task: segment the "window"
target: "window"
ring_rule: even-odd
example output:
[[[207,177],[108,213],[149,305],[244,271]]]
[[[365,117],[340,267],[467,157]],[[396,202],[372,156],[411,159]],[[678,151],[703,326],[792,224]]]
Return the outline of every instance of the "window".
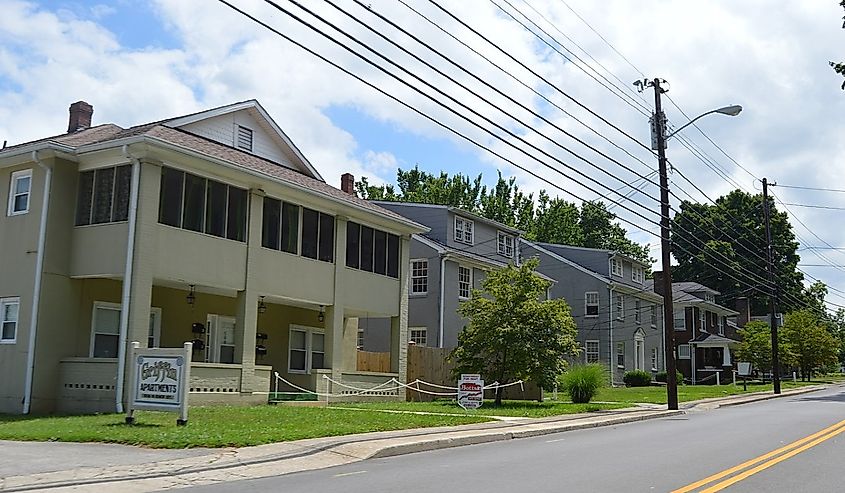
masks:
[[[615,297],[615,302],[616,318],[619,320],[625,320],[624,305],[624,295],[618,293]]]
[[[92,334],[91,357],[98,358],[117,358],[118,354],[120,317],[121,310],[120,305],[107,303],[95,302],[92,320]]]
[[[10,216],[24,214],[29,211],[29,207],[32,177],[32,170],[28,169],[11,173],[9,200],[8,203],[7,215]]]
[[[124,165],[116,167],[103,168],[80,173],[79,178],[75,224],[79,226],[112,222],[126,221],[128,216],[131,181],[131,165]]]
[[[281,208],[282,212],[281,221],[281,235],[280,250],[288,253],[297,254],[299,246],[299,229],[300,207],[296,205],[288,203],[283,203]]]
[[[472,277],[471,273],[471,269],[463,266],[458,266],[458,275],[459,279],[458,286],[458,291],[459,298],[465,299],[469,298],[471,290]]]
[[[715,295],[711,293],[705,293],[704,297],[705,301],[713,303],[715,303]]]
[[[497,246],[498,254],[510,258],[514,258],[514,237],[499,231],[497,235]]]
[[[418,346],[427,346],[427,328],[409,328],[409,342],[414,344]]]
[[[333,262],[334,248],[334,217],[326,214],[265,196],[263,207],[262,246],[327,262]],[[300,235],[300,221],[303,225]]]
[[[595,363],[599,362],[599,340],[586,340],[585,343],[585,362],[588,364]]]
[[[642,319],[641,314],[641,300],[637,299],[636,299],[634,303],[635,303],[634,312],[634,319],[636,323],[641,323]]]
[[[658,362],[659,364],[658,355],[658,348],[655,347],[651,349],[651,370],[653,371],[657,371],[658,369]]]
[[[641,284],[644,282],[644,272],[642,267],[634,266],[632,268],[632,281]]]
[[[585,317],[597,317],[599,313],[599,292],[585,292]]]
[[[246,240],[246,225],[248,206],[248,194],[246,190],[163,166],[161,180],[159,222],[167,225],[242,242]],[[77,213],[77,224],[88,224],[85,218],[90,217],[90,223],[107,222],[107,196],[99,190],[111,180],[110,176],[100,177],[101,170],[96,170],[97,176],[87,177],[84,172],[80,177],[79,202]],[[112,221],[125,220],[128,215],[128,195],[131,166],[116,167],[114,202]],[[93,195],[93,204],[90,216],[86,215],[84,206],[89,195]],[[272,241],[269,235],[264,237],[263,241]]]
[[[321,369],[325,368],[325,340],[324,333],[316,329],[296,326],[291,326],[289,337],[289,350],[288,373],[309,373],[315,369]],[[359,332],[359,339],[363,338],[360,330]]]
[[[236,144],[237,148],[245,151],[252,152],[253,148],[253,131],[246,127],[238,125],[237,127]]]
[[[686,344],[680,344],[682,345],[678,345],[678,359],[690,359],[690,345]]]
[[[359,329],[357,335],[357,349],[362,350],[363,350],[364,344],[364,331],[363,329]]]
[[[674,310],[674,329],[682,331],[686,330],[686,309]]]
[[[699,309],[699,329],[703,332],[707,332],[706,315],[707,312],[701,309]]]
[[[16,342],[16,335],[19,317],[20,302],[19,298],[0,298],[0,343],[4,343],[11,344]]]
[[[400,245],[399,236],[352,222],[347,222],[346,253],[346,266],[395,278],[399,278],[399,249]]]
[[[720,335],[724,335],[724,331],[725,317],[719,316],[717,314],[717,322],[718,334]]]
[[[416,259],[411,262],[411,294],[427,294],[428,269],[428,259]]]
[[[611,258],[611,275],[622,277],[623,275],[623,265],[621,259]]]
[[[471,221],[461,217],[455,216],[455,241],[472,245],[474,240],[473,231],[474,223]]]
[[[617,342],[616,359],[616,363],[618,368],[625,368],[625,342]]]
[[[657,305],[651,305],[650,308],[650,322],[651,326],[656,327],[657,313],[656,315]]]

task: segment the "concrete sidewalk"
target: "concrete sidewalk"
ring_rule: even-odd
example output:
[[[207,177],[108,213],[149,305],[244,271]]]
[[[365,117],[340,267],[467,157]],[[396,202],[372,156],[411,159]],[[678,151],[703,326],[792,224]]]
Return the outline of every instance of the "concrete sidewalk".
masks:
[[[569,415],[514,421],[501,421],[459,426],[385,432],[285,442],[245,448],[169,450],[161,451],[124,446],[97,444],[69,444],[21,442],[0,442],[0,462],[6,463],[6,457],[24,459],[27,453],[42,456],[41,466],[29,463],[11,475],[8,467],[3,469],[0,491],[100,491],[120,488],[120,492],[142,492],[278,475],[341,465],[366,459],[521,438],[595,427],[616,425],[638,421],[676,416],[691,411],[703,411],[727,405],[735,405],[777,397],[767,392],[685,403],[681,411],[667,411],[664,406],[646,408],[642,407],[575,415]],[[823,385],[784,391],[783,396],[797,395],[827,388]]]

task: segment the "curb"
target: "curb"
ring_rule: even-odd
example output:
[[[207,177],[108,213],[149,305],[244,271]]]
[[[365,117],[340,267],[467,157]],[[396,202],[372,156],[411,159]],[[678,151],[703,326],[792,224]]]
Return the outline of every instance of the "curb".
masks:
[[[719,405],[718,407],[728,407],[780,398],[788,397],[810,393],[827,389],[829,386],[818,385],[820,386],[810,386],[802,388],[789,390],[785,393],[777,394],[766,394],[756,395],[752,398],[742,400],[738,399],[734,402],[727,402]]]

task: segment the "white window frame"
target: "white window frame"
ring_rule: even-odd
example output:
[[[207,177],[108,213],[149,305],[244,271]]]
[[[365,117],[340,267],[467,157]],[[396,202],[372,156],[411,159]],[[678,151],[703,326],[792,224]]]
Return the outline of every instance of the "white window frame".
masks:
[[[501,231],[497,231],[497,250],[498,254],[504,256],[508,258],[513,258],[515,249],[514,248],[515,240],[514,236],[505,233]]]
[[[467,266],[459,265],[458,268],[458,295],[459,299],[469,299],[472,290],[473,282],[473,275],[472,268]],[[467,272],[467,280],[466,282],[462,280],[462,274],[463,270]],[[465,283],[467,287],[465,291],[466,295],[462,294],[464,293],[463,286]]]
[[[625,369],[625,357],[626,345],[624,341],[619,341],[616,345],[616,352],[615,359],[616,367],[621,369]],[[621,365],[620,362],[620,355],[621,357]]]
[[[624,270],[622,260],[615,258],[610,258],[611,273],[613,276],[622,277],[624,276]]]
[[[413,343],[417,346],[427,347],[427,327],[408,327],[409,343]]]
[[[644,281],[644,270],[642,267],[632,266],[632,281],[642,285]]]
[[[702,309],[699,309],[699,326],[700,324],[699,330],[702,332],[707,332],[707,322],[706,311]]]
[[[585,363],[589,364],[592,363],[598,363],[600,360],[600,340],[586,340],[584,345],[585,359]],[[594,355],[594,359],[590,357]]]
[[[411,284],[410,295],[415,296],[420,296],[427,295],[428,291],[428,259],[424,258],[411,259]],[[424,285],[425,289],[420,291],[416,291],[416,286],[414,281],[420,279],[424,280]],[[424,269],[425,275],[417,275],[418,268],[415,264],[424,262],[424,266],[419,269],[420,270]]]
[[[589,291],[585,293],[585,300],[584,318],[597,318],[599,315],[599,308],[600,304],[599,296],[599,292]],[[596,307],[596,314],[589,314],[587,309],[591,306]],[[594,300],[590,299],[594,297]]]
[[[658,305],[654,304],[650,305],[650,319],[651,317],[650,323],[652,327],[656,327],[658,325],[656,324],[657,318],[657,307]]]
[[[292,324],[289,326],[288,339],[287,366],[288,373],[293,374],[310,374],[315,369],[312,367],[313,361],[313,343],[312,339],[314,334],[318,334],[323,336],[324,346],[323,355],[325,364],[325,344],[326,342],[324,329],[320,328]],[[306,344],[305,353],[305,370],[295,369],[291,369],[291,360],[290,356],[292,339],[289,335],[294,331],[305,332],[305,338]]]
[[[681,331],[686,331],[686,308],[682,308],[679,310],[674,310],[673,313],[674,326],[674,330]],[[683,323],[679,324],[677,323],[679,319],[678,316],[679,311],[682,315],[680,319]]]
[[[474,245],[474,222],[457,215],[455,217],[455,226],[454,231],[455,237],[455,241],[470,245]]]
[[[97,333],[95,325],[96,319],[96,313],[97,309],[103,309],[112,310],[120,312],[122,309],[122,305],[117,303],[98,301],[94,301],[91,314],[91,332],[89,342],[89,357],[94,358],[94,347],[95,337]],[[160,338],[162,314],[162,309],[159,307],[150,307],[150,314],[154,319],[154,339],[158,347],[160,347]],[[119,339],[119,331],[118,336]]]
[[[15,344],[19,326],[20,314],[20,297],[7,297],[5,298],[0,298],[0,344]],[[2,338],[2,327],[7,323],[11,323],[14,322],[14,334],[12,338]],[[14,321],[5,319],[6,306],[17,305],[17,315]]]
[[[614,306],[616,311],[615,317],[617,320],[624,321],[625,317],[624,298],[624,294],[615,294]]]
[[[659,351],[657,347],[653,347],[652,349],[651,347],[651,367],[652,371],[656,371],[658,370],[659,360]]]
[[[7,210],[7,216],[13,216],[26,214],[29,212],[31,204],[32,178],[32,169],[14,171],[10,176],[10,183]],[[26,207],[24,210],[14,211],[15,199],[25,195],[27,198],[26,203]],[[29,186],[25,193],[16,193],[17,185],[18,181],[26,178],[29,178]]]
[[[723,336],[724,336],[724,317],[720,315],[717,314],[717,325],[718,335]]]
[[[634,304],[634,321],[639,324],[642,323],[642,318],[641,314],[642,308],[642,303],[640,299],[635,299]]]
[[[237,337],[237,322],[235,317],[215,314],[207,314],[206,347],[206,361],[215,363],[228,364],[231,363],[220,363],[221,348],[224,346],[233,346],[233,360],[237,361],[236,344],[222,344],[222,331],[220,327],[221,322],[231,322],[235,331],[235,340]]]
[[[678,344],[678,360],[685,359],[691,359],[691,348],[689,344]]]

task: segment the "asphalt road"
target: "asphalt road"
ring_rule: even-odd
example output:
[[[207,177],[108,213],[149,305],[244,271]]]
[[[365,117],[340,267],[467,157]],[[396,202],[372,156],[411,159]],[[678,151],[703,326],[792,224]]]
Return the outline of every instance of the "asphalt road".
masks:
[[[844,491],[842,466],[845,459],[845,388],[834,388],[826,391],[703,412],[695,412],[679,417],[502,442],[456,448],[360,462],[344,466],[262,479],[248,480],[188,489],[197,492],[247,491],[251,493],[286,491],[317,491],[322,493],[379,492],[428,492],[473,491],[496,492],[670,492],[715,475],[710,482],[683,491],[772,492],[831,492]],[[726,474],[717,474],[788,445],[786,449]],[[834,428],[798,444],[791,444],[841,422],[843,426]]]

